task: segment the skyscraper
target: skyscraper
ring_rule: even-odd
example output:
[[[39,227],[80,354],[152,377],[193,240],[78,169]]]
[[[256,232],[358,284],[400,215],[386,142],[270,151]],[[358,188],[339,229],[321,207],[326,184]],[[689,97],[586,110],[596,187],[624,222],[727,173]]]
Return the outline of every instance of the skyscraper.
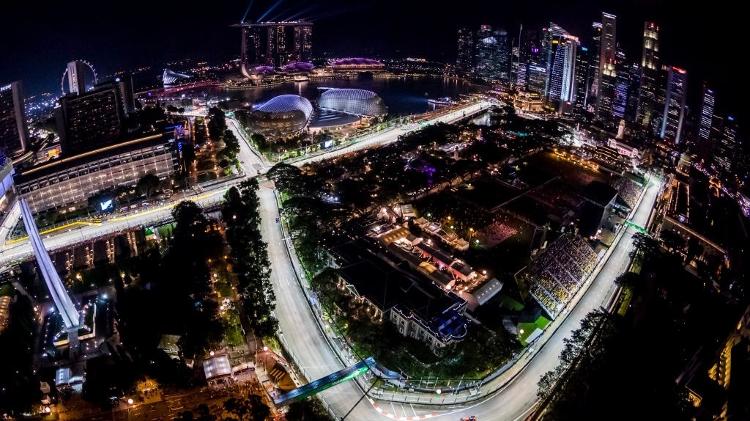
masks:
[[[469,27],[459,27],[457,34],[457,52],[456,67],[459,72],[463,74],[467,74],[472,70],[474,63],[474,33]]]
[[[597,98],[602,97],[602,79],[606,76],[615,77],[616,69],[616,16],[602,11],[601,32],[599,50],[599,72],[598,77],[600,83],[597,83],[597,90],[596,94]]]
[[[528,73],[527,90],[531,92],[537,93],[543,96],[546,88],[547,80],[547,75],[546,68],[542,66],[534,65],[528,65]]]
[[[0,86],[0,152],[8,156],[16,155],[26,150],[28,146],[28,131],[26,123],[23,91],[21,81],[16,81],[5,85]]]
[[[476,61],[475,72],[478,77],[488,81],[508,81],[510,69],[510,52],[507,33],[504,29],[493,31],[491,26],[487,25],[481,25],[477,33],[476,42]]]
[[[59,99],[59,106],[56,110],[56,119],[61,142],[62,152],[66,155],[73,155],[102,147],[116,142],[121,137],[125,114],[119,84],[113,83],[100,86],[91,91],[78,95],[68,95]]]
[[[675,66],[671,66],[668,70],[664,109],[661,127],[660,137],[665,140],[674,144],[679,144],[681,140],[683,124],[684,123],[685,105],[687,93],[687,73],[685,70]]]
[[[312,45],[312,23],[304,21],[289,21],[287,22],[265,22],[241,25],[242,31],[241,61],[243,74],[249,77],[252,73],[252,67],[259,65],[267,65],[279,67],[291,62],[310,60]]]
[[[557,24],[550,23],[548,28],[547,35],[545,42],[547,51],[547,72],[548,78],[545,90],[545,95],[549,101],[561,104],[574,102],[576,93],[575,85],[576,81],[576,62],[578,39],[570,34]]]
[[[641,76],[636,117],[636,122],[646,129],[650,126],[661,108],[657,101],[657,96],[660,66],[659,49],[659,27],[653,22],[644,22],[642,58],[641,61]]]
[[[705,142],[710,141],[714,118],[715,98],[715,92],[704,82],[703,87],[701,111],[700,113],[698,134],[700,139]]]
[[[80,94],[86,92],[85,75],[87,71],[85,63],[78,60],[67,63],[67,74],[69,93],[74,94]]]
[[[602,24],[599,22],[592,22],[592,48],[590,55],[589,63],[591,76],[591,84],[589,94],[589,103],[595,103],[599,88],[600,70],[600,56],[601,42]]]
[[[577,112],[582,113],[587,111],[588,105],[590,84],[591,82],[592,74],[590,66],[590,58],[589,49],[586,47],[581,45],[577,50],[576,59],[576,67],[575,72],[576,86],[575,107]]]
[[[725,177],[729,176],[736,170],[739,159],[739,155],[741,151],[741,145],[737,136],[737,123],[733,115],[726,115],[721,133],[716,146],[714,162],[714,168]]]

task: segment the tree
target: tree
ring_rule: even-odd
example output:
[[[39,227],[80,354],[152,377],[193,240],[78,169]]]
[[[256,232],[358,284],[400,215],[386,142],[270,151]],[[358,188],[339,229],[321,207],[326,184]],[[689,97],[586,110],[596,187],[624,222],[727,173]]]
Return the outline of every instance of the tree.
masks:
[[[222,217],[227,227],[226,232],[226,238],[231,250],[230,254],[233,271],[236,276],[244,317],[257,335],[266,336],[274,334],[277,328],[277,321],[272,315],[275,304],[275,298],[270,279],[270,262],[268,258],[267,245],[263,240],[258,227],[260,223],[259,204],[257,194],[258,184],[256,179],[250,179],[240,184],[239,188],[231,188],[225,196],[225,202],[222,208]]]
[[[251,394],[245,399],[233,397],[228,399],[224,402],[224,410],[235,417],[224,418],[225,421],[264,421],[269,418],[271,413],[269,407],[265,404],[260,396]]]
[[[138,193],[147,197],[150,197],[154,195],[159,187],[160,183],[159,177],[152,173],[150,173],[145,175],[139,179],[136,185],[136,189]]]
[[[285,417],[287,421],[329,421],[332,419],[316,398],[306,398],[308,399],[293,402],[289,404],[287,413]]]

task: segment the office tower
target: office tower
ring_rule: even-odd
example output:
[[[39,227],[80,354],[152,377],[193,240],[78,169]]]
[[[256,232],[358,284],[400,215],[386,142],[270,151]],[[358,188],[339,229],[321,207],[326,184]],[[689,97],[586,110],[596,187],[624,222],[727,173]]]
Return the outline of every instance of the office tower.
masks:
[[[737,136],[737,123],[733,115],[728,115],[723,119],[723,123],[715,150],[714,159],[714,168],[724,176],[725,178],[735,172],[741,157],[741,144]]]
[[[715,102],[715,92],[704,82],[703,86],[702,101],[701,109],[699,119],[699,125],[698,134],[700,139],[705,142],[711,139],[711,133],[713,125]]]
[[[56,110],[56,117],[63,155],[69,156],[106,146],[116,142],[121,137],[125,115],[119,86],[115,83],[99,86],[91,91],[78,95],[68,95],[59,99],[59,106]]]
[[[623,119],[625,115],[625,110],[627,106],[628,94],[630,83],[630,75],[625,64],[625,55],[623,51],[618,49],[616,56],[616,70],[614,93],[612,103],[612,116],[618,120]]]
[[[74,94],[80,94],[86,92],[86,85],[85,76],[88,71],[87,66],[84,62],[77,60],[76,61],[72,61],[67,64],[67,74],[69,93]]]
[[[28,146],[28,132],[25,115],[23,89],[20,81],[15,81],[8,84],[0,86],[0,152],[8,156],[13,156],[24,152]]]
[[[472,70],[474,63],[474,33],[470,28],[464,27],[459,27],[457,34],[457,52],[456,67],[459,72],[463,74],[467,74]]]
[[[475,72],[478,77],[488,81],[508,81],[510,69],[510,51],[508,45],[508,39],[507,32],[503,30],[493,31],[490,25],[481,25],[477,33],[476,42],[476,61]]]
[[[528,65],[528,72],[527,91],[537,93],[540,95],[544,95],[546,87],[547,81],[547,72],[545,67],[536,65]]]
[[[303,61],[309,61],[311,57],[312,45],[312,23],[304,21],[290,21],[286,22],[264,22],[241,25],[242,31],[241,57],[242,71],[245,76],[251,76],[254,66],[265,65],[280,67],[290,62]]]
[[[628,76],[629,81],[627,101],[625,111],[624,119],[628,122],[635,122],[637,117],[637,113],[640,87],[642,74],[640,65],[635,63],[631,63],[622,66],[624,71]]]
[[[574,102],[576,93],[575,87],[576,57],[577,53],[578,39],[570,34],[562,28],[554,23],[550,23],[547,32],[547,36],[545,41],[547,52],[547,72],[548,78],[545,93],[546,98],[552,102],[561,104]]]
[[[133,80],[131,74],[127,73],[115,79],[115,83],[117,83],[121,98],[123,106],[123,110],[127,115],[135,111],[135,97],[133,87]]]
[[[604,83],[603,79],[607,76],[614,78],[616,71],[616,16],[605,12],[602,13],[601,32],[599,46],[599,68],[598,79],[599,83],[596,84],[596,98],[600,98],[603,94]],[[612,85],[614,85],[614,81],[611,81]]]
[[[521,62],[517,64],[515,74],[516,77],[515,80],[516,87],[520,90],[526,90],[528,86],[528,64]]]
[[[575,72],[576,86],[575,107],[577,112],[581,113],[586,112],[588,108],[589,92],[591,80],[591,70],[589,64],[590,57],[588,48],[581,45],[577,50]]]
[[[644,22],[642,58],[641,61],[641,77],[637,110],[636,115],[636,120],[642,127],[647,128],[652,125],[658,114],[663,106],[657,101],[660,72],[659,41],[659,27],[653,22]]]
[[[510,78],[512,51],[510,45],[510,39],[507,31],[503,29],[499,29],[493,33],[497,41],[498,53],[499,79],[504,82],[509,82]]]
[[[684,119],[687,90],[687,73],[685,70],[675,66],[671,66],[668,70],[663,117],[661,123],[661,128],[660,137],[665,140],[674,144],[680,144]]]
[[[592,49],[590,53],[590,58],[589,62],[591,77],[591,83],[588,104],[595,104],[597,95],[599,91],[600,71],[600,56],[601,44],[602,24],[599,22],[592,22]]]

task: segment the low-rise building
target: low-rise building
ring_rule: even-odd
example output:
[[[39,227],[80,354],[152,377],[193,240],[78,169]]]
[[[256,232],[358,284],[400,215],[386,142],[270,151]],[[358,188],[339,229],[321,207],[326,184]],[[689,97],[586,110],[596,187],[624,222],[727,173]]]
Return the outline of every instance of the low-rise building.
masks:
[[[401,335],[415,339],[423,343],[436,353],[448,346],[464,339],[467,333],[468,322],[465,316],[466,302],[450,292],[446,292],[427,280],[375,259],[367,259],[338,268],[339,287],[358,300],[369,307],[367,311],[373,320],[380,321],[386,320],[393,324]]]

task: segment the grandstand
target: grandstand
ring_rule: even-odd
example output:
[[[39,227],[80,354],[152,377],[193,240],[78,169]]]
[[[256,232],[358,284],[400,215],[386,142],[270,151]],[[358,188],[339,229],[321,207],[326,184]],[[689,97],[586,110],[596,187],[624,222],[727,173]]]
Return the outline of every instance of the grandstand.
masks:
[[[572,298],[595,267],[597,259],[595,252],[582,238],[575,235],[566,234],[557,239],[532,262],[526,274],[529,288],[529,292],[551,318],[555,319],[570,299]]]

